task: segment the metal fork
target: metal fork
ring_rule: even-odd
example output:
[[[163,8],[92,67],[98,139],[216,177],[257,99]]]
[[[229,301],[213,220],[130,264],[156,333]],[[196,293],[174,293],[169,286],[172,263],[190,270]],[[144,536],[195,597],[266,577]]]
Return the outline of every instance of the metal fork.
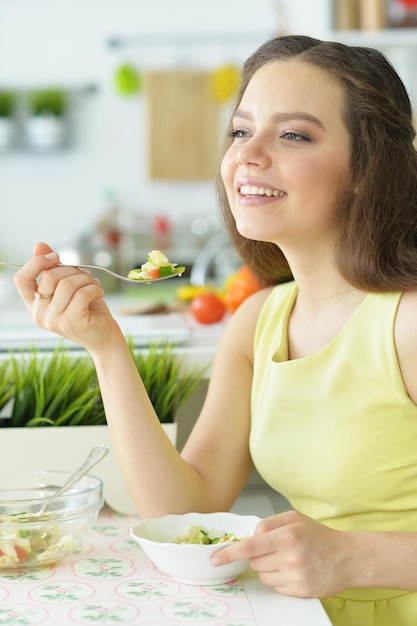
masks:
[[[100,266],[81,264],[64,264],[59,264],[59,267],[73,267],[71,268],[94,270],[103,272],[117,279],[133,284],[148,284],[169,279],[176,276],[180,277],[185,270],[184,266],[177,267],[172,274],[158,278],[144,279],[131,279]],[[12,263],[10,262],[0,261],[0,265],[15,267],[23,267],[23,264]]]

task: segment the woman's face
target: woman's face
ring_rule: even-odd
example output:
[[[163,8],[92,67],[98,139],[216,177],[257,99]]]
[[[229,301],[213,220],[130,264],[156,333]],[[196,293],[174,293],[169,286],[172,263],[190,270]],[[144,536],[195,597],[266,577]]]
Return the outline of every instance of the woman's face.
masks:
[[[249,83],[233,119],[233,142],[223,158],[221,171],[230,206],[239,232],[247,238],[277,243],[285,252],[287,246],[309,245],[329,236],[331,221],[338,203],[351,190],[350,137],[342,118],[343,92],[338,82],[326,72],[309,64],[296,61],[271,62],[258,70]]]

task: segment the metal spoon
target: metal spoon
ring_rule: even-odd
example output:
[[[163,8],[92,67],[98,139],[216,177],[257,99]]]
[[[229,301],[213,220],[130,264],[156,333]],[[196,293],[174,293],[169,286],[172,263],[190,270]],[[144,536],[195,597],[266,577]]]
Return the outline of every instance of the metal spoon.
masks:
[[[145,279],[131,279],[100,266],[81,264],[60,264],[59,267],[68,267],[100,271],[105,273],[117,279],[133,284],[148,284],[172,278],[176,276],[181,276],[185,270],[185,266],[179,266],[169,275],[157,278]],[[10,262],[0,261],[0,265],[15,267],[23,267],[23,264],[12,263]]]
[[[82,465],[77,470],[73,472],[67,480],[52,496],[48,496],[45,501],[35,515],[42,515],[54,500],[60,496],[77,482],[90,471],[90,469],[105,457],[109,451],[109,449],[106,444],[99,444],[93,448]]]

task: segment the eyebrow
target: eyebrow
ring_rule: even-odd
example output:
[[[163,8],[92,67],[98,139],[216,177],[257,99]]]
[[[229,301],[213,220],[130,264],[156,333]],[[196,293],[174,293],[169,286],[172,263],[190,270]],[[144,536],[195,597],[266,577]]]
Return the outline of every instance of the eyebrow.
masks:
[[[314,116],[306,112],[300,111],[293,111],[289,112],[275,113],[271,119],[275,122],[283,122],[297,120],[304,120],[312,123],[323,129],[324,129],[324,126],[320,120]],[[237,109],[232,117],[239,117],[244,119],[251,120],[253,116],[248,112],[241,109]]]

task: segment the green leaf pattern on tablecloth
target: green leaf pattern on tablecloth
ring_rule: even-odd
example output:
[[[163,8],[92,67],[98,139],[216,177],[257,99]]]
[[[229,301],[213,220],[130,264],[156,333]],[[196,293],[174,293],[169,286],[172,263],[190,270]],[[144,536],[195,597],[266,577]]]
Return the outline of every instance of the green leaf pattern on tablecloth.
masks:
[[[94,595],[94,589],[91,585],[87,585],[83,583],[73,582],[69,582],[51,583],[45,585],[41,585],[32,590],[30,594],[31,598],[40,602],[55,603],[75,602],[76,601],[84,600]]]
[[[40,607],[18,604],[19,605],[0,606],[0,626],[35,626],[44,622],[47,615],[47,611]]]
[[[52,576],[54,572],[53,571],[52,566],[34,568],[20,568],[18,569],[0,572],[0,582],[15,583],[20,583],[18,584],[33,582],[39,580],[43,580]]]
[[[243,585],[239,580],[217,585],[205,586],[202,587],[206,592],[211,594],[225,596],[245,596],[245,591]]]
[[[135,552],[144,554],[142,549],[137,542],[132,539],[125,539],[114,542],[111,546],[113,550],[117,552],[122,554]]]
[[[92,533],[97,536],[101,535],[102,536],[107,538],[110,537],[118,537],[125,534],[125,530],[119,526],[114,525],[110,524],[97,524],[93,526]]]
[[[123,583],[116,588],[116,593],[125,598],[146,600],[159,599],[171,596],[179,593],[182,587],[177,583],[169,580],[153,579],[143,579],[136,581],[131,581]]]
[[[79,577],[100,580],[120,578],[132,573],[133,569],[133,565],[132,561],[127,559],[114,557],[103,557],[97,558],[91,557],[86,559],[82,559],[74,563],[74,570]]]
[[[72,611],[71,616],[76,622],[83,624],[123,624],[135,618],[139,614],[139,609],[132,605],[118,602],[108,601],[109,602],[92,603],[86,604]]]
[[[227,614],[229,609],[226,603],[209,599],[195,598],[172,601],[166,603],[161,609],[163,614],[172,619],[181,620],[180,624],[185,621],[196,622],[217,619]]]

